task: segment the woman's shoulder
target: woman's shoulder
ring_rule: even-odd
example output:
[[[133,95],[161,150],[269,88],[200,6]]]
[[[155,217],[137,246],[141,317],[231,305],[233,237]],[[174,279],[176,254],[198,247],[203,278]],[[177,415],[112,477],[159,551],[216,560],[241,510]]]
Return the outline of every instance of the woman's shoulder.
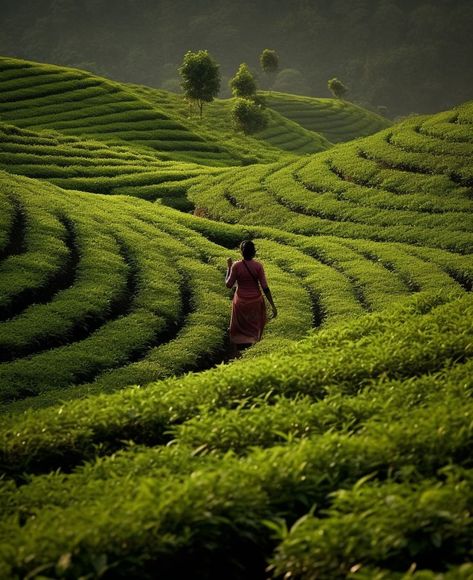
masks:
[[[233,266],[240,270],[241,268],[246,269],[245,262],[249,266],[251,270],[258,271],[263,270],[263,264],[260,262],[254,259],[248,260],[240,259],[242,260],[235,261]]]

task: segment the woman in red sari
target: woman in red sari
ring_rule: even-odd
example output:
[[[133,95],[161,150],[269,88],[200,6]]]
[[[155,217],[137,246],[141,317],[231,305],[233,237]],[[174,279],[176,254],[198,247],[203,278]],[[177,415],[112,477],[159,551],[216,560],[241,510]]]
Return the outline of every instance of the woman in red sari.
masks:
[[[271,305],[273,318],[277,316],[277,310],[267,283],[263,265],[253,259],[256,254],[256,250],[253,241],[243,241],[240,246],[243,259],[233,263],[230,257],[227,262],[226,287],[231,288],[236,283],[237,287],[233,299],[230,326],[230,339],[233,349],[233,356],[238,355],[239,348],[253,344],[261,339],[266,322],[266,308],[261,288]]]

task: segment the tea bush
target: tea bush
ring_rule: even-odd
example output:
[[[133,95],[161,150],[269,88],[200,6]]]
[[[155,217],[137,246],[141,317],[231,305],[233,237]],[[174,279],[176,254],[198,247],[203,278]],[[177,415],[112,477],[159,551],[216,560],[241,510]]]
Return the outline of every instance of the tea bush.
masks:
[[[471,577],[471,464],[473,424],[473,315],[471,102],[437,115],[409,118],[392,126],[380,117],[343,101],[267,93],[268,128],[253,136],[236,135],[228,128],[231,100],[215,100],[198,122],[178,94],[101,79],[86,72],[0,57],[0,413],[0,577],[9,578],[253,578],[465,579]],[[280,314],[265,327],[263,341],[244,350],[240,359],[228,361],[229,292],[223,284],[227,257],[237,258],[241,239],[254,240]]]

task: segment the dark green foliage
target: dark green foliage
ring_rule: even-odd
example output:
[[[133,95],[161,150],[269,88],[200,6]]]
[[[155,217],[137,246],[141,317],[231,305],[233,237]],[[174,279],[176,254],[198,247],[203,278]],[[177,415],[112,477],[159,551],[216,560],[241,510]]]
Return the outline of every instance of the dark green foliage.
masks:
[[[337,78],[333,78],[328,81],[328,88],[336,98],[342,99],[346,94],[348,91],[347,87]]]
[[[266,76],[268,83],[270,89],[273,83],[279,68],[279,56],[275,50],[268,49],[264,49],[259,57],[259,61],[261,68]]]
[[[268,121],[265,113],[261,106],[256,103],[253,100],[240,98],[236,100],[232,110],[232,120],[236,129],[242,131],[246,134],[251,134],[263,130],[267,125]]]
[[[275,50],[268,49],[264,49],[260,56],[260,64],[263,71],[268,74],[276,73],[279,67],[279,57]]]
[[[444,559],[444,554],[450,553],[455,561],[467,560],[470,555],[473,522],[470,514],[473,502],[473,473],[469,470],[457,470],[447,467],[441,475],[446,479],[442,482],[427,479],[419,483],[373,483],[361,481],[352,488],[334,493],[332,506],[317,518],[309,514],[297,521],[289,532],[285,535],[273,561],[275,577],[315,578],[326,579],[346,578],[350,573],[363,568],[367,564],[407,572],[412,565],[421,570],[425,568],[444,570],[451,562]]]
[[[272,86],[272,89],[279,92],[301,95],[307,95],[309,92],[309,88],[303,74],[300,70],[293,68],[283,68],[277,75]]]
[[[191,101],[196,102],[199,108],[200,117],[202,117],[203,104],[211,102],[218,95],[220,88],[220,77],[219,66],[206,50],[201,50],[197,52],[188,51],[185,55],[182,64],[178,70],[182,78],[182,86],[185,97]]]
[[[183,99],[151,88],[124,85],[62,68],[0,58],[1,114],[9,121],[0,125],[0,412],[0,577],[5,578],[61,577],[256,579],[270,577],[316,579],[465,580],[471,578],[473,394],[473,263],[471,102],[432,117],[411,118],[390,128],[381,118],[340,100],[266,94],[268,126],[254,137],[229,131],[229,103],[217,100],[202,121],[188,119]],[[240,240],[253,239],[279,309],[279,316],[267,324],[262,342],[244,350],[240,360],[226,364],[229,294],[223,283],[226,259],[237,259]],[[334,147],[314,129],[341,141],[381,129],[378,134]],[[58,12],[72,3],[57,1]]]
[[[446,2],[409,2],[405,0],[373,0],[352,5],[345,0],[330,2],[323,0],[290,3],[246,0],[222,0],[218,3],[177,0],[163,4],[154,0],[127,1],[117,9],[112,0],[87,1],[86,5],[65,0],[22,0],[20,10],[13,0],[2,0],[3,33],[0,40],[0,53],[83,68],[108,77],[155,87],[165,87],[174,76],[180,57],[188,50],[206,44],[222,66],[222,75],[229,79],[237,62],[245,61],[255,70],[263,47],[276,47],[286,65],[299,69],[307,84],[308,94],[328,96],[327,78],[342,75],[357,102],[369,103],[373,107],[386,104],[392,117],[418,112],[433,113],[472,98],[473,72],[470,64],[473,59],[470,25],[473,15],[470,0],[450,0]],[[26,66],[11,65],[5,72],[6,78],[26,72]]]
[[[406,558],[395,569],[407,570],[414,557],[436,548],[436,559],[467,556],[471,526],[469,511],[471,475],[460,467],[456,472],[447,464],[452,457],[466,467],[471,446],[471,403],[457,391],[457,395],[412,411],[402,418],[386,414],[383,422],[370,422],[358,436],[335,432],[266,449],[254,448],[246,458],[208,453],[202,446],[194,449],[179,444],[159,449],[133,448],[84,467],[69,475],[55,474],[37,477],[17,491],[5,482],[2,497],[6,517],[19,509],[26,521],[21,527],[10,518],[4,526],[6,541],[2,569],[3,575],[24,574],[34,567],[57,561],[65,550],[73,548],[66,565],[76,576],[86,570],[94,553],[103,554],[108,565],[120,565],[123,575],[138,570],[141,576],[148,577],[148,564],[152,562],[153,573],[176,569],[187,575],[191,566],[196,566],[204,577],[215,578],[221,574],[219,562],[225,562],[227,573],[233,578],[240,578],[238,562],[244,562],[254,573],[262,554],[269,553],[275,528],[284,537],[283,517],[291,524],[310,509],[319,517],[330,514],[320,522],[327,530],[324,543],[316,542],[315,548],[327,552],[321,572],[329,574],[340,553],[337,530],[348,538],[362,528],[368,537],[364,542],[347,542],[345,550],[361,550],[371,536],[374,540],[366,549],[370,563],[381,562],[389,567],[392,560],[382,558],[383,553],[406,553]],[[301,540],[310,545],[311,519],[311,515],[292,529],[308,530]],[[21,556],[18,545],[35,555],[31,561]],[[434,481],[449,474],[453,473],[446,485]],[[92,517],[96,523],[82,535]],[[413,542],[411,551],[406,546],[404,538]],[[342,567],[351,562],[342,558]],[[78,536],[85,539],[78,545]]]

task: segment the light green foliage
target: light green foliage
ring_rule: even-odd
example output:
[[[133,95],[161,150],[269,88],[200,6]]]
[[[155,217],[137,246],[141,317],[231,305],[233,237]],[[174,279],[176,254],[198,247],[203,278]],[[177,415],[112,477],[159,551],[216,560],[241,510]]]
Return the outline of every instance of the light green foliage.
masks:
[[[342,101],[266,93],[268,127],[251,137],[229,129],[232,100],[214,102],[201,122],[190,118],[181,97],[153,89],[119,84],[71,69],[0,58],[0,408],[0,578],[12,578],[248,578],[465,580],[471,577],[473,395],[473,341],[472,102],[438,115],[410,118],[391,127],[380,117]],[[228,362],[229,293],[224,284],[226,259],[239,259],[238,243],[253,238],[280,314],[266,325],[263,340]]]
[[[216,132],[225,140],[228,149],[236,150],[242,155],[244,164],[253,163],[260,161],[276,161],[280,159],[282,150],[297,154],[317,152],[329,148],[332,144],[320,134],[303,128],[300,124],[294,122],[272,109],[265,109],[268,116],[268,128],[254,136],[237,133],[231,128],[231,111],[233,100],[224,100],[216,99],[208,109],[202,120],[196,121],[188,117],[188,110],[180,99],[168,93],[142,87],[134,87],[135,91],[160,107],[172,111],[183,123],[192,124],[193,132],[204,135],[215,136]],[[256,102],[262,98],[266,99],[261,92],[258,92]]]
[[[323,134],[328,140],[334,143],[348,141],[354,138],[371,134],[388,126],[389,122],[380,116],[345,101],[331,99],[317,98],[274,92],[265,94],[268,106],[307,129]]]
[[[242,63],[234,77],[230,80],[229,84],[232,91],[233,96],[245,99],[251,99],[256,97],[256,83],[246,63]]]
[[[231,221],[237,216],[239,223],[271,225],[275,227],[284,222],[286,231],[307,235],[321,234],[423,245],[451,250],[458,253],[470,253],[472,248],[472,222],[468,217],[471,207],[469,188],[471,169],[468,155],[443,155],[414,151],[406,151],[390,141],[390,135],[405,130],[403,123],[395,128],[344,146],[339,146],[312,158],[274,165],[270,171],[256,166],[241,171],[237,181],[231,173],[226,174],[229,178],[205,179],[205,188],[197,184],[188,192],[195,205],[207,209],[210,216]],[[227,210],[214,202],[211,207],[205,198],[213,191],[231,202]],[[253,192],[251,196],[245,195],[244,190]]]
[[[218,162],[223,160],[225,165],[239,163],[239,155],[234,156],[217,144],[216,135],[203,138],[177,120],[166,114],[161,108],[151,104],[136,94],[126,85],[117,83],[80,71],[36,64],[21,69],[25,62],[12,59],[0,58],[0,82],[3,96],[0,100],[0,115],[2,122],[38,132],[44,129],[55,130],[70,136],[83,136],[115,146],[134,147],[128,153],[135,156],[144,154],[157,160],[175,159],[189,161],[212,159]],[[20,67],[21,74],[4,82],[1,76],[9,64]],[[88,149],[97,149],[97,142],[89,147],[83,144],[86,156]],[[56,135],[56,139],[63,142],[63,136]],[[3,91],[4,84],[8,90]]]
[[[38,206],[33,198],[32,202],[36,207],[35,216],[24,216],[23,231],[17,233],[24,239],[17,241],[25,248],[17,247],[0,264],[0,312],[3,319],[10,317],[14,312],[15,308],[21,308],[22,304],[35,298],[35,294],[52,280],[61,275],[61,271],[65,266],[67,259],[68,249],[66,244],[67,230],[64,222],[46,208]],[[17,198],[19,212],[25,212],[25,208]]]
[[[58,408],[46,409],[22,418],[13,416],[4,422],[4,466],[10,465],[9,470],[21,471],[25,462],[33,460],[29,446],[36,451],[34,461],[42,463],[55,451],[50,445],[52,439],[62,440],[64,425],[74,423],[68,430],[68,440],[60,444],[74,447],[76,453],[90,454],[90,444],[103,434],[110,443],[132,434],[139,441],[146,437],[159,438],[172,423],[179,423],[197,413],[200,407],[205,407],[206,411],[232,407],[238,402],[267,394],[291,396],[306,394],[316,400],[333,391],[352,396],[375,381],[389,379],[408,380],[410,376],[441,371],[450,357],[459,359],[468,348],[472,330],[468,318],[472,301],[467,295],[464,299],[435,308],[446,298],[424,295],[402,308],[393,309],[389,316],[381,313],[320,332],[291,348],[284,356],[276,353],[266,358],[240,362],[229,367],[222,366],[208,372],[156,384],[143,390],[131,389],[112,395],[78,401],[63,408],[58,416]],[[441,332],[446,336],[440,348],[438,341]],[[415,336],[424,336],[423,342],[415,343]],[[11,439],[12,428],[21,434]],[[42,426],[47,426],[47,435],[43,435]],[[100,413],[100,425],[95,413]],[[109,426],[105,431],[103,421]]]

